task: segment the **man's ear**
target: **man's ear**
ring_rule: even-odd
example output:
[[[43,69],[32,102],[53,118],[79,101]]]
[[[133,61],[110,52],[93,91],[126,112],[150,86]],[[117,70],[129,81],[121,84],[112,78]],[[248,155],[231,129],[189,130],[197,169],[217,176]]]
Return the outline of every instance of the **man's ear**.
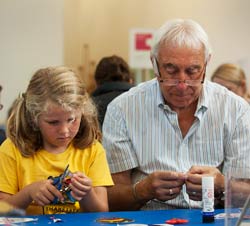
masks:
[[[210,53],[207,59],[207,66],[210,61],[211,59],[211,54]]]
[[[155,57],[153,56],[149,57],[151,58],[152,66],[153,64],[153,69],[155,76],[159,77],[160,75],[158,65]]]

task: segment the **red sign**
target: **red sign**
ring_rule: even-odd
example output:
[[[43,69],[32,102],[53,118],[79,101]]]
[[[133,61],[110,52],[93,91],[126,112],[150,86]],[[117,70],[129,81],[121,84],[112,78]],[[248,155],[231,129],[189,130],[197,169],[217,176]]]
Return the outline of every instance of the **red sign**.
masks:
[[[136,33],[135,42],[135,49],[138,50],[150,50],[151,48],[152,47],[148,44],[148,40],[150,41],[152,38],[152,34],[138,33],[137,35]]]

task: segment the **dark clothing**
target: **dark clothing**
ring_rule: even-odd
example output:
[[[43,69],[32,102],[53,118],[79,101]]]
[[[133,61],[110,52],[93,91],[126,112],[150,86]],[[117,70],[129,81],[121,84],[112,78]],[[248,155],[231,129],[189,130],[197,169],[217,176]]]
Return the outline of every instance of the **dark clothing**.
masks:
[[[95,103],[97,107],[98,113],[98,118],[101,128],[103,123],[105,114],[106,112],[107,106],[114,98],[118,96],[124,92],[128,91],[131,87],[133,87],[134,86],[129,83],[125,82],[106,82],[97,88],[92,94],[92,98]]]
[[[1,144],[6,138],[5,131],[2,129],[0,129],[0,146]]]

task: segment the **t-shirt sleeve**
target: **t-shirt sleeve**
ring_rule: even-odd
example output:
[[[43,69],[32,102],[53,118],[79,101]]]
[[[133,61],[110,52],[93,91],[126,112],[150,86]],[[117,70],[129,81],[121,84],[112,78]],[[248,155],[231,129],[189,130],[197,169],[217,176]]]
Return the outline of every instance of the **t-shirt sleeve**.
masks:
[[[111,186],[113,185],[113,181],[110,172],[109,167],[106,156],[106,153],[102,145],[98,142],[92,147],[96,150],[94,152],[95,154],[93,160],[93,161],[90,167],[88,176],[92,179],[93,186]]]
[[[0,146],[0,191],[5,193],[14,194],[18,192],[18,186],[17,161],[15,158],[15,154],[16,149],[12,142],[8,139]]]
[[[136,144],[132,142],[131,134],[129,134],[128,127],[133,127],[126,125],[128,121],[131,125],[136,119],[133,114],[129,115],[129,118],[126,118],[125,111],[118,106],[114,102],[108,106],[108,108],[105,116],[105,120],[103,126],[103,145],[107,152],[107,156],[111,172],[114,173],[130,170],[134,168],[138,167],[139,164],[137,158],[135,148],[134,148]],[[128,101],[124,103],[124,108],[129,109],[128,105],[129,105]],[[138,136],[134,133],[135,137]]]

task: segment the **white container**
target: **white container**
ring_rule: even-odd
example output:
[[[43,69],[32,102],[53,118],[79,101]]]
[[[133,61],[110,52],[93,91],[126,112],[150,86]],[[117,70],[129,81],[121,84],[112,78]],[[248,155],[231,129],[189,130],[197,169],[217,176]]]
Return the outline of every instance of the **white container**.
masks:
[[[214,178],[212,177],[204,177],[206,176],[202,177],[202,201],[203,205],[202,212],[202,219],[203,223],[209,223],[214,222]]]

